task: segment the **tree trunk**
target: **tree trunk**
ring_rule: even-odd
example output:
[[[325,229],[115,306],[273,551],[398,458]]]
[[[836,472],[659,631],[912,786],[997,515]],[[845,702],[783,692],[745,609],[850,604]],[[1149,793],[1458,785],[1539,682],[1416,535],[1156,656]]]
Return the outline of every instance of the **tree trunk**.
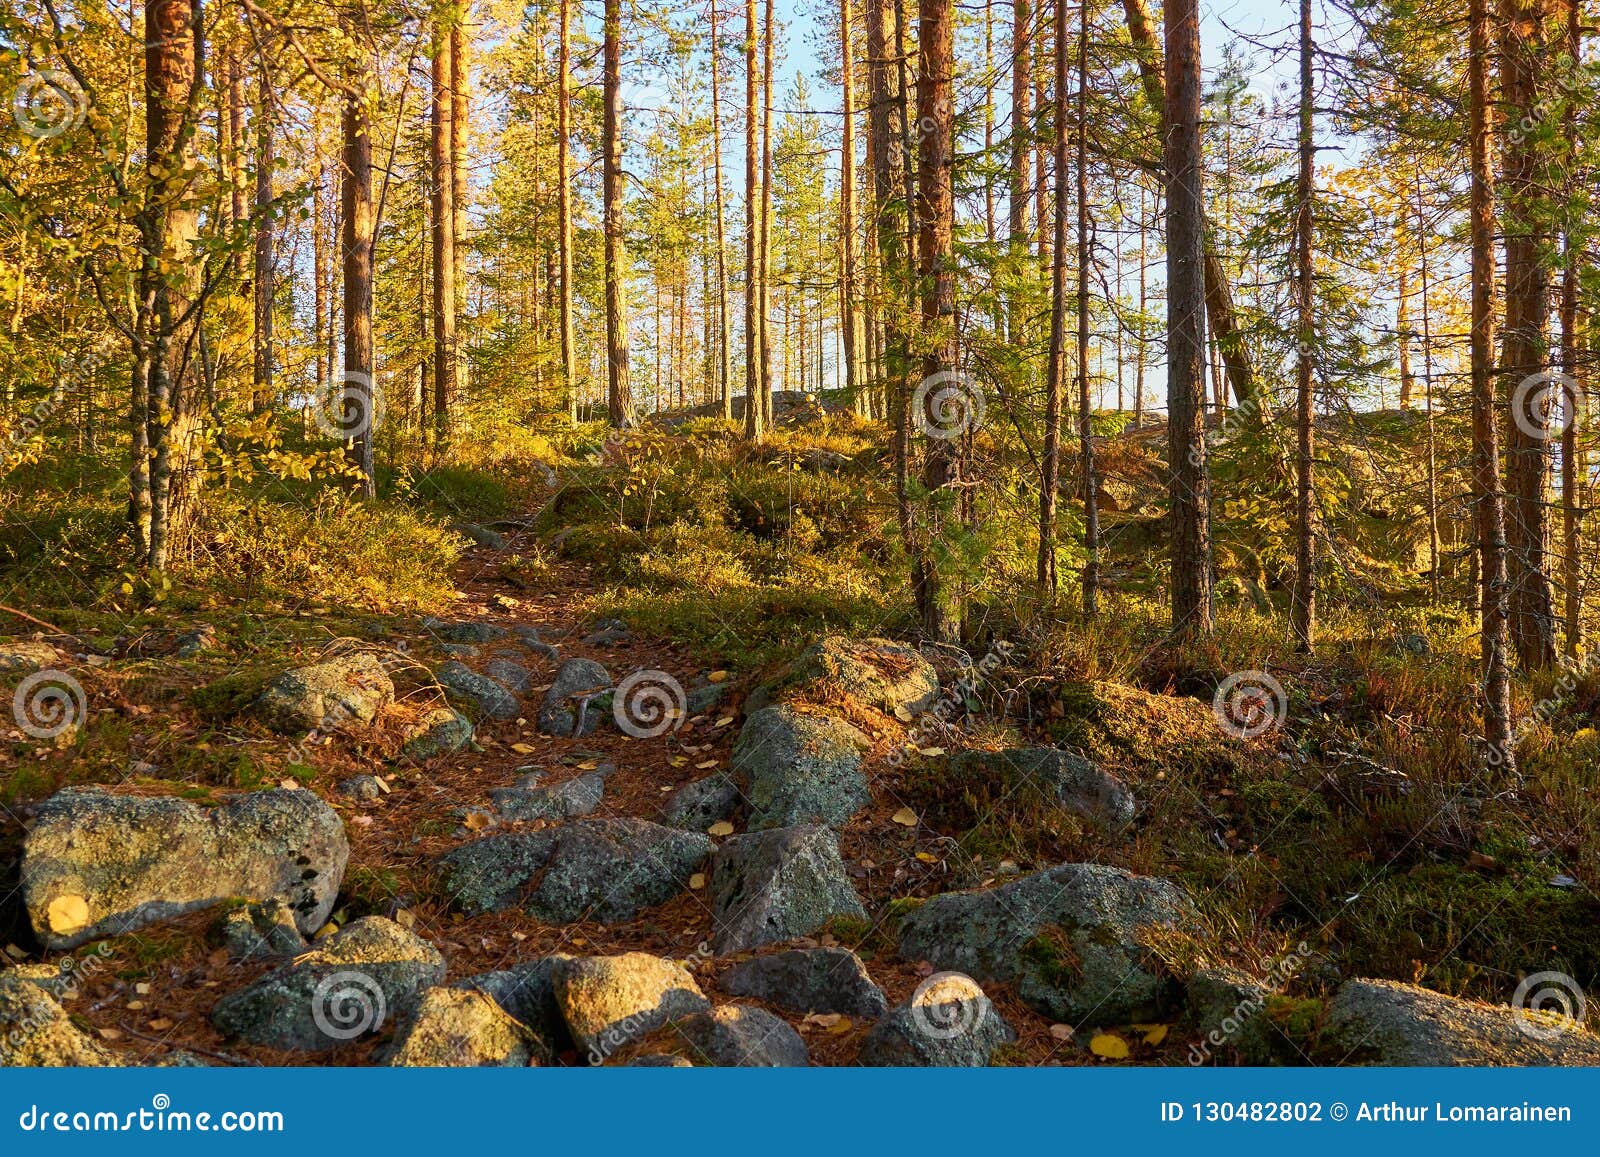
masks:
[[[1012,77],[1011,100],[1011,131],[1009,167],[1008,244],[1017,274],[1025,264],[1021,259],[1029,249],[1028,229],[1031,83],[1031,22],[1030,0],[1014,0],[1011,60]],[[1007,323],[1008,337],[1014,343],[1020,342],[1022,314],[1020,294],[1012,291]]]
[[[766,0],[762,78],[762,124],[758,269],[759,283],[759,308],[762,315],[761,371],[759,397],[764,428],[771,428],[774,422],[773,403],[773,344],[768,320],[771,308],[771,282],[773,171],[772,128],[774,54],[776,33],[774,0]]]
[[[1054,201],[1051,276],[1051,318],[1046,379],[1043,439],[1040,454],[1040,493],[1039,550],[1035,573],[1041,592],[1050,593],[1057,589],[1056,540],[1062,399],[1067,375],[1066,357],[1068,297],[1067,277],[1068,191],[1064,185],[1068,179],[1070,154],[1067,118],[1060,113],[1067,107],[1069,74],[1067,48],[1068,7],[1064,0],[1056,0],[1054,11],[1054,106],[1057,112],[1053,120],[1052,140],[1055,157],[1055,177],[1057,184]]]
[[[1508,663],[1507,546],[1500,480],[1493,363],[1494,320],[1495,226],[1489,99],[1489,39],[1488,0],[1470,0],[1468,53],[1471,234],[1471,301],[1470,362],[1472,389],[1472,481],[1478,543],[1484,730],[1488,761],[1510,772],[1515,769]]]
[[[722,153],[720,70],[721,52],[720,37],[720,20],[715,0],[709,0],[712,95],[712,117],[715,221],[717,322],[716,383],[723,420],[732,419],[731,348],[729,324],[728,282]]]
[[[271,406],[273,398],[273,308],[275,293],[273,198],[274,143],[273,138],[274,101],[268,68],[263,60],[259,65],[259,101],[257,113],[257,143],[254,199],[255,204],[254,271],[254,329],[252,409],[257,413]]]
[[[634,419],[629,366],[629,349],[626,293],[628,278],[624,240],[623,119],[621,84],[621,0],[604,0],[603,74],[604,119],[603,124],[603,219],[608,375],[608,408],[610,424],[619,430],[632,427]]]
[[[373,233],[371,128],[363,93],[366,74],[365,69],[353,71],[343,110],[343,149],[341,186],[344,370],[340,398],[340,424],[345,435],[347,460],[359,474],[358,490],[364,498],[375,496],[373,441],[376,426],[377,388],[373,375],[372,319],[373,301]]]
[[[841,144],[840,219],[842,275],[841,316],[845,388],[857,415],[870,415],[870,402],[860,372],[860,343],[857,310],[858,294],[855,155],[855,113],[852,0],[840,0],[842,140]]]
[[[1164,140],[1167,208],[1167,300],[1168,446],[1170,470],[1173,633],[1182,639],[1211,635],[1212,603],[1209,476],[1204,436],[1205,344],[1202,323],[1206,305],[1203,245],[1201,65],[1198,0],[1167,0],[1164,12],[1166,49],[1165,76],[1166,107]]]
[[[1579,297],[1583,256],[1582,224],[1574,207],[1577,197],[1577,174],[1569,170],[1565,192],[1566,206],[1563,233],[1563,263],[1559,310],[1561,364],[1569,394],[1561,438],[1562,520],[1562,583],[1564,595],[1564,647],[1567,657],[1577,659],[1582,645],[1582,595],[1580,569],[1582,545],[1581,507],[1578,493],[1587,472],[1578,440],[1579,419],[1586,407],[1580,404],[1584,397],[1586,370],[1579,349]],[[1570,68],[1577,69],[1582,56],[1580,0],[1565,0],[1564,54]],[[1569,156],[1577,158],[1581,146],[1577,133],[1577,99],[1568,93],[1562,117],[1563,141]]]
[[[1082,579],[1083,612],[1090,617],[1097,615],[1099,576],[1099,530],[1097,500],[1098,485],[1094,450],[1091,395],[1088,370],[1089,338],[1089,269],[1092,251],[1089,232],[1087,106],[1089,4],[1084,0],[1079,5],[1079,38],[1077,57],[1077,90],[1075,106],[1076,157],[1077,337],[1076,366],[1078,391],[1080,462],[1084,508],[1084,535],[1085,561]],[[1058,108],[1065,109],[1065,63],[1058,61]],[[1057,168],[1061,173],[1065,167],[1065,131],[1058,127]],[[1058,55],[1065,57],[1065,18],[1057,13]],[[1065,198],[1064,180],[1058,176],[1058,200]],[[1065,8],[1064,0],[1057,0],[1058,8]]]
[[[765,432],[760,398],[765,321],[760,294],[758,260],[760,237],[760,149],[758,100],[760,91],[760,71],[757,47],[759,41],[757,0],[745,0],[745,23],[746,114],[745,123],[745,399],[744,428],[746,436],[754,440],[762,439]]]
[[[1296,571],[1291,604],[1291,628],[1299,651],[1309,653],[1314,649],[1316,622],[1314,447],[1313,353],[1316,340],[1315,330],[1313,264],[1314,126],[1313,52],[1311,0],[1300,0],[1300,89],[1295,276],[1298,312],[1297,425]]]
[[[575,423],[579,418],[573,309],[573,277],[570,152],[571,148],[570,103],[570,0],[560,0],[557,91],[557,196],[559,271],[558,302],[563,385],[570,419]]]

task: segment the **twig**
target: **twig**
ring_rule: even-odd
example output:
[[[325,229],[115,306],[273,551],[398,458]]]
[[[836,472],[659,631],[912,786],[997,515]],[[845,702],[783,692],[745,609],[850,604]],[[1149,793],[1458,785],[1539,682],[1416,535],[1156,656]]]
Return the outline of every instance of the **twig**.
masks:
[[[81,641],[80,637],[70,632],[65,631],[54,625],[8,605],[0,604],[0,610],[44,628],[60,636]]]
[[[230,1065],[242,1067],[262,1067],[257,1062],[193,1045],[179,1046],[185,1051],[217,1060]],[[170,1043],[165,1039],[145,1034],[131,1028],[124,1022],[119,1022],[118,1026],[120,1030],[135,1038],[159,1045],[166,1045]]]

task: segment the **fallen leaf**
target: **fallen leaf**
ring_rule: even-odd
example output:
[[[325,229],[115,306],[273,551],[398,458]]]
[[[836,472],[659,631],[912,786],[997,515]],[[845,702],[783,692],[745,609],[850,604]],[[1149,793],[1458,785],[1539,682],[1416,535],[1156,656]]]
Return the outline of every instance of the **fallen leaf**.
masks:
[[[945,755],[945,749],[941,747],[928,747],[918,749],[920,755],[931,758]]]
[[[708,681],[715,684],[725,682],[729,676],[728,670],[718,670],[711,672],[708,676]]]
[[[706,876],[702,873],[693,873],[689,879],[689,888],[692,890],[702,890],[706,885]]]
[[[915,827],[919,821],[917,813],[909,807],[901,807],[891,818],[893,822],[902,826]]]
[[[1064,1024],[1054,1024],[1049,1027],[1049,1032],[1052,1038],[1061,1041],[1070,1041],[1075,1035],[1075,1030],[1072,1025]]]
[[[713,726],[716,728],[722,728],[728,726],[733,722],[733,717],[729,716],[725,716],[718,719]]]
[[[716,768],[718,765],[718,761],[714,759],[701,762],[696,765],[696,770],[707,770]]]
[[[408,909],[399,909],[394,916],[395,921],[403,927],[409,930],[414,928],[416,924],[416,917],[414,913]]]
[[[488,825],[488,819],[480,812],[470,812],[463,818],[463,824],[469,831],[477,831],[482,829]]]
[[[102,1039],[113,1042],[121,1040],[123,1036],[122,1032],[114,1028],[97,1028],[97,1033]]]
[[[298,780],[291,778],[284,778],[278,785],[281,789],[289,791],[296,791],[301,789],[301,785]]]
[[[719,837],[731,835],[734,831],[734,825],[728,821],[719,821],[706,830],[708,834],[714,837]]]
[[[148,1022],[148,1027],[151,1031],[158,1032],[163,1032],[172,1028],[175,1022],[167,1018],[158,1018]]]
[[[64,895],[56,898],[48,905],[47,918],[51,931],[60,934],[71,933],[89,924],[89,910],[84,897],[76,895]]]
[[[537,749],[532,745],[518,742],[510,745],[511,750],[516,753],[525,755],[534,753]]]
[[[926,851],[919,851],[915,853],[915,858],[924,863],[934,864],[939,862],[938,857]]]
[[[1162,1043],[1168,1034],[1170,1026],[1163,1024],[1151,1026],[1146,1032],[1143,1039],[1146,1044],[1154,1046]]]
[[[1124,1059],[1128,1057],[1130,1050],[1128,1044],[1119,1036],[1109,1033],[1101,1033],[1093,1037],[1090,1043],[1090,1051],[1097,1056],[1109,1059]]]

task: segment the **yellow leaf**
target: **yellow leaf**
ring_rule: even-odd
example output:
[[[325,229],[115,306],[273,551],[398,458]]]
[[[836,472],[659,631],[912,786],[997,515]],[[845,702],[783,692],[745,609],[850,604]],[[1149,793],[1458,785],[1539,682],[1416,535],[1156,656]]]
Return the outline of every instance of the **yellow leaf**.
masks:
[[[1124,1059],[1128,1057],[1130,1052],[1128,1044],[1119,1036],[1109,1033],[1101,1033],[1093,1037],[1090,1043],[1090,1051],[1098,1056],[1110,1059]]]
[[[733,718],[730,716],[725,716],[717,720],[714,725],[717,728],[722,728],[728,726],[733,722]]]
[[[173,1027],[174,1023],[171,1019],[165,1018],[158,1018],[148,1022],[148,1027],[151,1031],[158,1032],[163,1032]]]
[[[923,851],[917,851],[914,856],[921,862],[932,864],[938,862],[938,857],[930,853]]]
[[[1153,1046],[1161,1044],[1166,1037],[1170,1026],[1163,1024],[1151,1026],[1144,1036],[1145,1043]]]
[[[909,807],[901,807],[891,818],[894,823],[902,826],[915,827],[919,822],[917,813]]]
[[[696,770],[706,770],[718,767],[718,761],[714,759],[696,764]]]
[[[534,753],[537,749],[533,746],[525,743],[511,743],[511,750],[516,753],[525,755]]]
[[[679,757],[674,757],[669,760],[670,765],[676,768],[685,766],[688,762],[687,758]]]
[[[730,835],[734,832],[734,826],[731,822],[725,821],[719,821],[706,830],[708,834],[715,837],[720,837]]]
[[[706,885],[706,877],[704,873],[693,873],[689,879],[689,888],[692,890],[702,890]]]
[[[711,672],[708,676],[708,681],[714,684],[723,682],[727,680],[730,673],[726,670],[718,670]]]
[[[89,923],[89,910],[84,897],[75,895],[58,896],[48,905],[47,916],[51,931],[58,934],[68,934],[84,927]]]
[[[918,749],[920,754],[925,757],[938,757],[945,755],[945,749],[941,747],[928,747]]]

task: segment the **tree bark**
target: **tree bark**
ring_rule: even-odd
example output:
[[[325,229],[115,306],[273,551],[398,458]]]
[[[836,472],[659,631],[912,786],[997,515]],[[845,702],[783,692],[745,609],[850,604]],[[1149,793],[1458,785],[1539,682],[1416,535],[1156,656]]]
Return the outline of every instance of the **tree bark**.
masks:
[[[570,420],[576,422],[579,417],[579,407],[573,314],[573,273],[571,200],[570,51],[570,0],[559,0],[557,100],[557,196],[559,271],[558,302],[563,385]]]
[[[1077,57],[1077,89],[1074,115],[1076,138],[1075,172],[1076,176],[1077,345],[1076,356],[1081,481],[1084,506],[1084,539],[1085,561],[1082,579],[1082,602],[1085,615],[1095,617],[1098,607],[1100,537],[1097,504],[1098,483],[1094,450],[1091,395],[1088,371],[1089,341],[1089,269],[1092,258],[1089,220],[1087,110],[1089,7],[1087,0],[1080,0]],[[1065,63],[1058,62],[1058,108],[1065,109]],[[1064,171],[1065,147],[1063,129],[1058,128],[1057,173]],[[1058,14],[1058,55],[1065,55],[1065,18]],[[1064,183],[1058,175],[1058,200],[1064,199]],[[1065,7],[1064,0],[1056,0],[1059,9]]]
[[[273,400],[273,308],[275,293],[273,198],[274,143],[273,138],[273,96],[269,71],[264,60],[259,62],[259,97],[257,113],[257,143],[254,200],[255,221],[253,294],[254,314],[253,377],[252,409],[257,412],[267,409]]]
[[[731,347],[729,323],[729,289],[727,263],[721,120],[721,67],[720,21],[716,0],[709,0],[712,95],[712,120],[714,187],[716,295],[717,299],[717,388],[723,420],[732,420]]]
[[[634,422],[630,377],[626,289],[628,277],[623,215],[624,211],[621,70],[621,0],[605,0],[603,46],[603,213],[608,379],[608,408],[610,424],[617,429],[630,428]]]
[[[760,92],[760,67],[757,53],[758,37],[757,0],[746,0],[744,49],[746,77],[745,160],[745,397],[744,432],[752,440],[762,439],[765,431],[760,401],[765,321],[759,283],[759,262],[761,199],[760,192],[760,149],[758,100]]]
[[[1300,85],[1295,276],[1298,313],[1297,410],[1296,572],[1291,602],[1291,628],[1299,651],[1309,654],[1315,647],[1316,619],[1314,441],[1313,352],[1316,344],[1313,271],[1314,121],[1313,52],[1311,0],[1300,0]]]
[[[1202,322],[1206,304],[1203,248],[1201,56],[1197,0],[1167,0],[1164,12],[1166,49],[1164,141],[1167,209],[1167,352],[1168,448],[1170,465],[1172,630],[1180,639],[1209,636],[1212,629],[1212,600],[1209,477],[1204,436],[1205,346]]]
[[[860,373],[860,344],[857,310],[858,293],[855,155],[855,113],[852,0],[840,0],[842,139],[841,143],[840,220],[842,273],[841,316],[845,387],[856,413],[863,416],[870,415],[870,400]]]
[[[343,112],[343,149],[341,183],[344,371],[340,394],[340,421],[346,435],[346,458],[358,474],[358,490],[364,498],[375,496],[373,441],[377,400],[373,373],[372,312],[374,219],[373,215],[371,129],[364,97],[365,69],[353,70]]]
[[[432,95],[430,140],[432,243],[433,433],[436,445],[443,447],[449,440],[450,408],[456,396],[456,261],[454,191],[451,151],[453,97],[451,85],[452,36],[449,25],[450,9],[435,8],[431,68]]]

